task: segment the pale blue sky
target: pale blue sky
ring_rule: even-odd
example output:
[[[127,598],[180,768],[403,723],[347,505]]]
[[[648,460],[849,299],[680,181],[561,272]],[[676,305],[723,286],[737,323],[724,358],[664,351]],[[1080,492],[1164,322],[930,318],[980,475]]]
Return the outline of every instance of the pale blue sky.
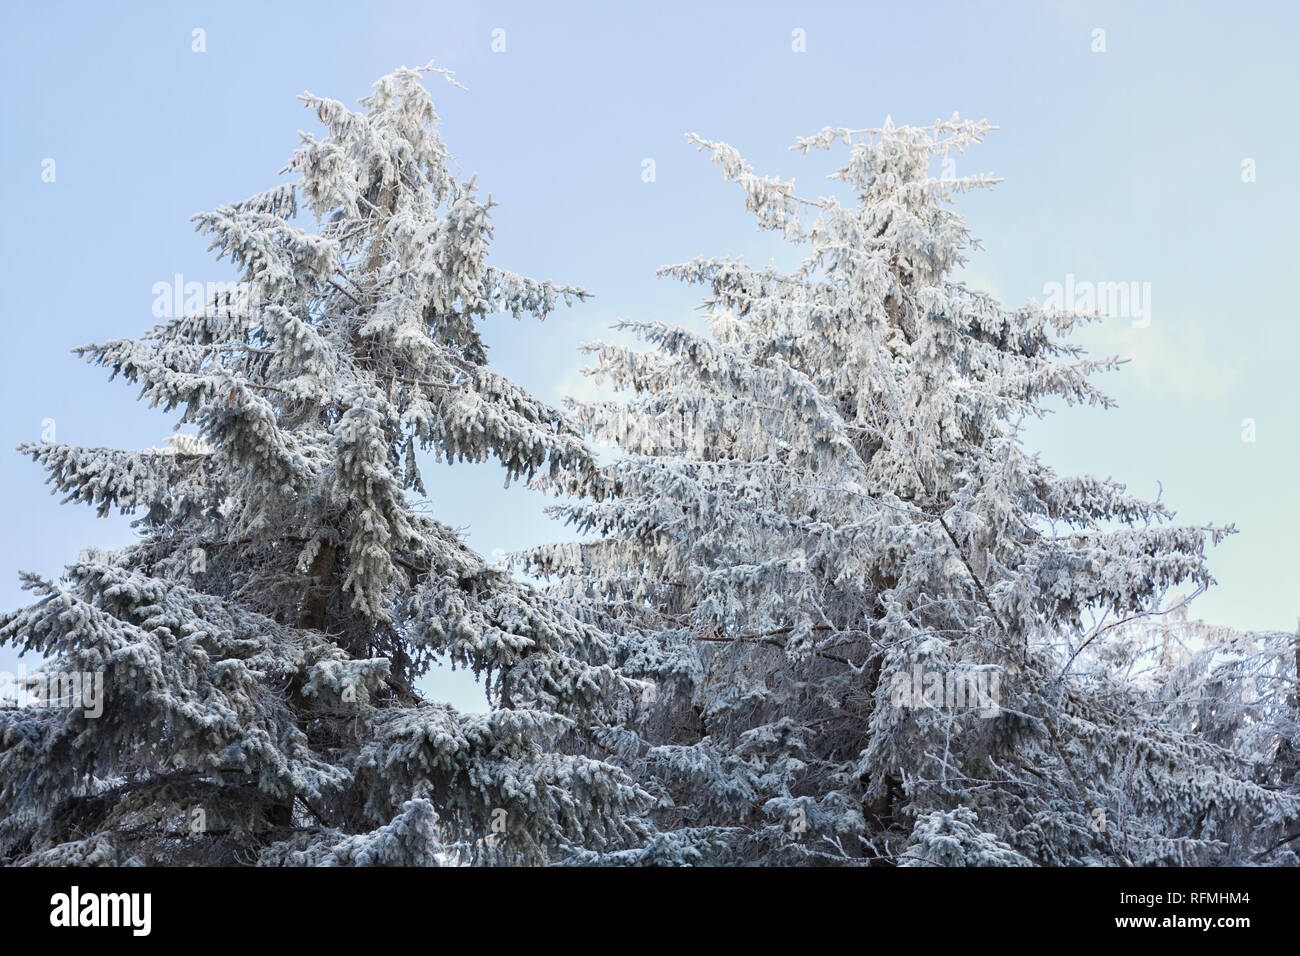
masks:
[[[71,357],[71,346],[145,331],[157,281],[230,279],[186,221],[191,214],[268,188],[313,119],[293,97],[305,89],[353,103],[381,73],[434,60],[454,70],[469,92],[434,86],[446,139],[462,168],[497,198],[495,261],[527,274],[583,284],[597,297],[540,324],[495,318],[486,331],[497,367],[551,400],[580,387],[578,343],[601,335],[616,318],[687,321],[699,292],[653,276],[658,266],[700,255],[742,254],[762,262],[780,248],[755,231],[738,193],[682,137],[687,130],[735,144],[758,170],[796,178],[806,193],[824,192],[825,155],[802,159],[785,147],[824,126],[930,121],[957,112],[1001,126],[984,148],[960,158],[957,172],[992,171],[1006,182],[959,206],[985,244],[967,276],[1012,305],[1043,295],[1045,283],[1077,280],[1151,283],[1151,325],[1115,319],[1091,334],[1092,343],[1135,360],[1104,383],[1121,404],[1115,411],[1070,410],[1033,429],[1030,443],[1061,470],[1110,475],[1151,496],[1158,484],[1182,521],[1236,523],[1241,531],[1211,556],[1220,586],[1196,604],[1193,615],[1245,627],[1293,628],[1300,611],[1294,543],[1300,539],[1296,311],[1288,291],[1296,250],[1300,17],[1292,3],[897,3],[884,4],[742,3],[565,4],[293,3],[6,4],[0,15],[0,185],[0,310],[6,333],[2,373],[0,606],[19,604],[18,568],[54,575],[84,546],[128,542],[129,523],[51,498],[39,468],[7,449],[40,436],[42,419],[55,419],[58,441],[136,448],[160,444],[172,422],[134,402],[134,391]],[[569,536],[541,516],[542,497],[519,487],[503,492],[495,468],[436,469],[429,484],[436,514],[464,527],[483,553]],[[467,682],[436,677],[429,687],[464,707],[480,704]],[[191,52],[193,29],[205,30],[206,53]],[[491,52],[493,29],[505,29],[506,52]],[[1242,182],[1243,159],[1255,160],[1258,181]],[[792,30],[806,31],[806,53],[792,51]],[[642,182],[643,159],[655,159],[656,182]],[[1255,420],[1256,442],[1241,441],[1244,418]],[[44,159],[55,159],[56,182],[42,182]],[[1094,28],[1105,29],[1105,52],[1092,52]],[[15,669],[13,651],[0,648],[0,669]]]

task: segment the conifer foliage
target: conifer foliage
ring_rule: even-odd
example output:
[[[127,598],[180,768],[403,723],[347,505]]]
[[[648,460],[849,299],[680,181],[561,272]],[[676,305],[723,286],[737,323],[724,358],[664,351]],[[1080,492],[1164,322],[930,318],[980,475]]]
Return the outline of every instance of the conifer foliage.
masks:
[[[1163,657],[1115,626],[1163,610],[1169,588],[1211,584],[1205,549],[1232,528],[1179,525],[1161,503],[1131,496],[1119,482],[1059,474],[1023,447],[1022,426],[1060,403],[1112,404],[1092,379],[1119,362],[1088,358],[1069,335],[1090,317],[1038,307],[1007,308],[953,277],[977,243],[951,205],[962,192],[994,185],[993,177],[936,175],[935,167],[983,141],[989,125],[954,118],[928,126],[825,130],[796,144],[801,153],[844,146],[848,157],[834,173],[848,197],[802,198],[790,183],[756,174],[730,145],[691,138],[745,194],[746,208],[803,252],[796,269],[754,268],[734,258],[701,258],[661,272],[706,288],[707,334],[656,323],[625,323],[650,349],[593,343],[591,373],[630,397],[576,406],[591,437],[622,452],[600,471],[564,469],[551,485],[580,499],[554,509],[594,541],[533,550],[523,557],[586,621],[620,633],[620,664],[655,685],[621,726],[601,733],[602,745],[655,793],[657,836],[636,859],[668,862],[971,865],[1295,862],[1285,841],[1297,828],[1296,734],[1293,661],[1287,634],[1237,641],[1232,653],[1196,642]]]
[[[424,68],[384,76],[357,111],[312,94],[301,97],[327,133],[303,138],[288,167],[296,180],[194,218],[215,252],[240,270],[240,287],[144,333],[76,349],[193,430],[142,452],[43,444],[22,445],[66,500],[136,515],[139,541],[118,550],[85,549],[57,581],[26,574],[35,604],[0,616],[0,639],[47,658],[49,672],[102,677],[102,707],[49,706],[0,711],[0,861],[16,863],[359,865],[507,862],[584,864],[1077,865],[1300,863],[1300,637],[1190,624],[1185,603],[1212,583],[1206,551],[1233,528],[1187,524],[1113,480],[1060,474],[1025,448],[1024,426],[1064,404],[1112,405],[1093,379],[1121,363],[1089,357],[1071,338],[1090,317],[1037,305],[1009,308],[955,278],[977,242],[952,206],[962,193],[996,184],[990,175],[935,175],[990,132],[985,121],[822,131],[795,144],[800,153],[845,148],[830,194],[812,199],[778,178],[758,176],[732,146],[690,137],[744,193],[746,208],[796,250],[791,269],[702,257],[661,272],[705,289],[706,330],[625,321],[648,348],[594,342],[592,375],[622,390],[618,399],[549,407],[492,369],[478,324],[494,314],[541,317],[588,294],[490,265],[491,201],[451,173]],[[568,496],[552,508],[585,538],[517,555],[518,576],[486,562],[427,512],[427,459],[447,463],[498,460],[506,474]],[[492,708],[474,715],[425,699],[414,684],[437,665],[469,668],[483,680]]]
[[[426,515],[420,453],[450,462],[499,459],[509,480],[560,470],[590,471],[591,455],[564,415],[490,369],[477,324],[494,313],[537,316],[587,296],[583,289],[526,278],[488,263],[492,203],[453,176],[431,97],[421,83],[428,67],[384,76],[356,112],[329,98],[300,97],[327,130],[323,139],[304,134],[288,168],[297,180],[194,218],[214,251],[241,271],[240,290],[157,325],[143,336],[83,346],[76,353],[140,388],[142,397],[197,430],[160,449],[136,452],[46,444],[24,446],[67,499],[138,515],[139,541],[117,551],[85,550],[58,581],[25,576],[37,603],[0,618],[0,639],[45,656],[51,671],[102,674],[103,714],[65,706],[0,712],[0,857],[18,863],[429,864],[467,860],[546,861],[639,837],[636,812],[647,796],[620,768],[585,755],[584,734],[631,685],[612,668],[610,641],[467,548],[452,529]],[[483,679],[495,707],[476,715],[423,699],[412,683],[440,662],[470,668]]]

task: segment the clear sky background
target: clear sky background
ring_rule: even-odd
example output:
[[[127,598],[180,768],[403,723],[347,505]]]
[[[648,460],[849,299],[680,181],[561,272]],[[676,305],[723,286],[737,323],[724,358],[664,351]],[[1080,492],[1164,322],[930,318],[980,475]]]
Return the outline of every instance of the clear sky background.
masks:
[[[1067,409],[1031,429],[1028,442],[1059,470],[1111,476],[1170,505],[1184,522],[1235,523],[1241,532],[1215,549],[1210,562],[1220,585],[1194,605],[1192,616],[1239,627],[1293,629],[1300,611],[1298,574],[1300,439],[1295,298],[1300,20],[1295,3],[644,3],[61,3],[7,2],[0,14],[0,303],[3,418],[0,422],[0,608],[20,605],[19,568],[54,576],[84,545],[116,546],[132,539],[129,521],[51,498],[38,467],[9,448],[41,437],[43,419],[54,419],[59,442],[138,449],[161,444],[173,421],[134,401],[136,391],[73,358],[70,347],[147,330],[157,282],[230,280],[226,264],[214,264],[187,217],[273,186],[303,130],[319,127],[294,96],[306,89],[353,104],[382,73],[435,60],[469,88],[465,93],[430,78],[452,154],[498,202],[494,262],[526,274],[585,285],[596,298],[537,323],[496,316],[485,329],[495,366],[549,400],[586,392],[577,345],[603,335],[616,318],[689,322],[700,291],[653,277],[656,267],[702,255],[743,255],[761,264],[782,247],[756,231],[741,194],[683,140],[688,130],[735,144],[758,171],[795,179],[805,194],[825,194],[826,153],[802,158],[786,147],[823,127],[929,122],[956,112],[1000,126],[983,148],[959,158],[957,173],[992,171],[1006,182],[958,206],[984,243],[966,277],[1012,305],[1043,296],[1047,282],[1150,282],[1150,325],[1115,318],[1088,332],[1087,344],[1133,361],[1103,381],[1118,409]],[[466,529],[471,544],[486,554],[570,536],[541,514],[547,499],[520,486],[503,491],[499,469],[439,466],[426,477],[436,515]],[[483,697],[463,674],[429,678],[432,693],[478,710]],[[2,648],[0,670],[15,670],[17,656]],[[505,30],[505,52],[492,52],[495,29]],[[655,160],[655,181],[643,182],[643,160]],[[1244,160],[1253,159],[1257,180],[1243,183]],[[55,182],[42,181],[44,160],[54,159]],[[1243,441],[1243,419],[1254,420],[1255,442]],[[195,28],[204,30],[205,52],[193,52]],[[794,51],[794,30],[804,30],[805,52]]]

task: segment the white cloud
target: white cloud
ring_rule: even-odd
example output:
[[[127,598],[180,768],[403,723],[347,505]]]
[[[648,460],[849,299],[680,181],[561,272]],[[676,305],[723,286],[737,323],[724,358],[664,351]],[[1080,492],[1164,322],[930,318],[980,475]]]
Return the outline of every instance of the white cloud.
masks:
[[[1124,367],[1124,377],[1151,392],[1177,398],[1223,398],[1232,390],[1241,371],[1224,356],[1212,353],[1201,328],[1185,322],[1177,327],[1155,321],[1145,328],[1135,328],[1128,319],[1107,319],[1081,329],[1077,339],[1095,357],[1114,355],[1131,360]]]

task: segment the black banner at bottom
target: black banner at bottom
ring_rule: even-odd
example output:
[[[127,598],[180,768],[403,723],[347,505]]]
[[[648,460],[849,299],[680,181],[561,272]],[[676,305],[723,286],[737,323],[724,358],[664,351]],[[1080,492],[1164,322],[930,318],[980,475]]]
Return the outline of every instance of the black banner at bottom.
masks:
[[[689,924],[692,946],[713,935],[732,943],[739,937],[775,933],[808,941],[841,937],[847,929],[867,942],[900,934],[922,947],[1105,938],[1184,943],[1194,935],[1223,944],[1289,930],[1295,922],[1295,872],[1276,869],[868,869],[627,870],[450,868],[446,869],[0,869],[0,904],[7,941],[139,944],[191,942],[320,943],[382,947],[389,932],[440,935],[466,929],[525,940],[579,933],[595,945],[630,938],[668,943]],[[585,936],[605,929],[614,936]]]

